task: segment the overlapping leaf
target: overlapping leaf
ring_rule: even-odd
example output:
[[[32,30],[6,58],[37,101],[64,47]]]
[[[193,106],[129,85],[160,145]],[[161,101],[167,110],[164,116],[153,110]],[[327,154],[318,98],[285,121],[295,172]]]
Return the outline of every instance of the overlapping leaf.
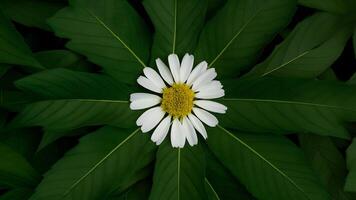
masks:
[[[255,197],[262,200],[277,199],[304,200],[325,200],[330,199],[329,195],[320,184],[318,179],[313,172],[308,166],[306,160],[302,151],[295,146],[292,142],[281,136],[273,135],[266,135],[238,133],[233,133],[221,127],[217,127],[209,130],[209,138],[207,141],[210,148],[218,158],[232,173],[236,177],[240,180]]]
[[[51,70],[31,76],[16,82],[17,87],[21,88],[27,91],[41,95],[42,97],[55,99],[36,102],[29,105],[20,113],[12,124],[14,126],[42,126],[49,130],[56,131],[64,131],[85,126],[106,124],[123,127],[132,127],[139,113],[130,111],[128,101],[129,95],[129,91],[128,87],[113,80],[106,76],[92,74],[81,72],[75,72],[63,69]]]
[[[21,65],[37,70],[44,68],[34,59],[31,51],[20,34],[16,30],[15,28],[7,18],[6,16],[2,14],[0,9],[0,63],[11,64]]]
[[[339,25],[342,21],[341,17],[327,13],[318,13],[298,24],[295,28],[281,44],[277,46],[270,56],[263,62],[256,66],[250,74],[260,76],[269,76],[267,75],[294,77],[315,78],[332,65],[335,60],[339,57],[350,35],[350,29],[344,26]]]
[[[344,187],[345,191],[350,192],[356,192],[356,153],[356,139],[354,138],[351,144],[348,148],[346,153],[347,159],[347,168],[349,171],[348,175],[347,176],[346,182]]]
[[[70,151],[60,160],[56,163],[50,171],[46,173],[43,180],[37,188],[35,194],[30,198],[31,200],[48,199],[96,199],[108,197],[113,190],[122,187],[127,187],[126,183],[130,180],[135,178],[136,174],[150,163],[154,158],[155,146],[150,141],[148,135],[141,135],[139,129],[132,131],[108,127],[105,127],[92,134],[86,136],[82,138],[78,146]]]
[[[38,182],[40,178],[39,174],[35,170],[28,162],[24,157],[6,145],[0,142],[0,156],[2,160],[0,163],[0,185],[3,187],[28,187],[35,186]]]
[[[298,3],[304,6],[311,7],[309,8],[314,8],[320,10],[342,14],[348,13],[349,12],[356,8],[356,5],[354,1],[352,0],[298,0]]]
[[[175,53],[182,56],[185,53],[193,53],[195,47],[201,30],[203,26],[207,7],[207,0],[145,0],[143,3],[155,27],[155,33],[152,51],[152,60],[158,57],[165,58],[171,53]]]
[[[299,140],[301,144],[301,146],[310,162],[312,167],[322,181],[322,182],[327,189],[335,200],[350,200],[354,198],[349,194],[343,191],[344,182],[346,174],[345,160],[342,155],[336,147],[331,138],[309,134],[303,134],[299,136]]]
[[[220,77],[236,77],[241,70],[245,69],[255,62],[261,50],[282,28],[286,26],[293,14],[295,9],[296,1],[292,0],[229,0],[207,24],[203,30],[197,47],[196,56],[201,60],[207,60],[211,67],[216,67]]]
[[[221,123],[225,126],[236,129],[256,132],[289,133],[314,133],[324,135],[329,135],[342,138],[349,138],[349,133],[345,128],[344,123],[356,120],[356,87],[347,84],[324,81],[320,81],[301,79],[267,78],[262,78],[258,79],[244,79],[237,81],[226,82],[225,84],[227,95],[220,101],[228,107],[228,113],[221,116],[222,121]]]
[[[206,199],[205,192],[205,156],[201,146],[200,145],[192,147],[188,146],[188,145],[181,149],[179,148],[172,148],[170,142],[166,140],[159,148],[156,159],[152,190],[150,195],[150,199],[155,200],[174,200],[195,199],[197,200],[202,199]]]
[[[50,1],[46,0],[42,1],[32,0],[18,0],[14,1],[10,0],[0,0],[0,7],[7,16],[11,17],[11,19],[19,23],[23,24],[27,26],[40,28],[46,30],[50,30],[50,27],[47,25],[46,20],[53,15],[60,9],[65,6],[64,2],[56,1]]]
[[[71,39],[67,46],[69,48],[87,56],[89,60],[104,68],[105,71],[115,77],[119,80],[128,83],[133,84],[138,75],[142,72],[142,68],[149,59],[150,35],[144,22],[136,12],[126,0],[104,0],[100,1],[94,0],[72,0],[69,7],[61,10],[53,17],[48,21],[58,36]]]

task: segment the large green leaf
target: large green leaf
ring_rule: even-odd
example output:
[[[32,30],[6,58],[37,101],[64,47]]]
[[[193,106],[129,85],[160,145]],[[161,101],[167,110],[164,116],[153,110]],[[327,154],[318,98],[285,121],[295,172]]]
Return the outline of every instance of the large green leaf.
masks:
[[[82,72],[78,72],[65,69],[55,69],[51,70],[48,70],[28,76],[15,82],[16,87],[29,93],[33,93],[43,98],[50,99],[60,99],[77,98],[86,99],[91,98],[113,100],[127,100],[129,97],[130,88],[123,84],[118,82],[107,76],[98,74]]]
[[[20,113],[12,124],[12,126],[32,126],[37,125],[42,126],[52,133],[58,133],[72,129],[85,126],[107,124],[122,127],[132,127],[139,113],[131,111],[129,107],[129,88],[106,76],[82,72],[76,72],[64,69],[54,69],[29,76],[16,82],[16,86],[26,91],[40,95],[43,98],[49,98],[54,100],[49,100],[36,102],[29,105]]]
[[[347,168],[349,171],[348,176],[347,174],[346,182],[344,187],[345,191],[352,192],[356,192],[356,138],[354,138],[351,144],[347,150],[346,154],[347,158]]]
[[[209,149],[205,149],[206,151],[207,158],[206,179],[207,183],[214,191],[218,197],[223,200],[232,200],[237,199],[250,200],[255,199],[248,193],[243,185],[237,181],[235,177],[222,165],[212,153]]]
[[[150,199],[155,200],[179,200],[192,199],[197,200],[202,199],[206,199],[205,192],[205,166],[206,164],[204,152],[201,146],[199,145],[192,147],[187,145],[183,148],[173,148],[167,139],[165,142],[161,144],[157,153],[152,190],[150,195]]]
[[[32,69],[42,69],[43,67],[34,59],[31,51],[20,34],[16,30],[9,20],[2,14],[0,9],[0,63],[11,64],[21,65],[29,67]]]
[[[343,191],[344,181],[346,175],[346,171],[345,160],[342,155],[336,147],[331,138],[323,136],[319,136],[310,134],[299,134],[299,139],[301,146],[310,162],[313,169],[318,175],[327,189],[335,200],[349,200],[353,199],[350,194]]]
[[[339,13],[344,14],[356,8],[355,6],[355,2],[352,1],[354,0],[298,0],[298,3],[304,6],[321,10],[329,12]]]
[[[85,126],[101,125],[106,124],[121,127],[131,127],[135,126],[135,121],[137,118],[139,113],[130,110],[128,101],[95,99],[66,99],[64,100],[50,100],[33,103],[24,108],[22,112],[12,121],[11,126],[43,126],[45,129],[53,131],[64,131]]]
[[[12,111],[18,111],[22,109],[27,103],[31,103],[34,99],[34,97],[32,95],[26,94],[23,92],[15,90],[8,90],[2,89],[0,86],[0,108],[3,108]]]
[[[258,56],[263,47],[283,28],[285,27],[293,15],[296,4],[296,0],[229,0],[218,12],[215,17],[208,21],[201,35],[198,45],[196,53],[198,60],[205,60],[210,63],[209,67],[216,67],[221,77],[236,77],[241,70],[245,69],[255,63]]]
[[[39,174],[38,174],[22,155],[21,155],[6,145],[0,142],[0,156],[2,160],[0,163],[0,185],[2,186],[14,188],[12,187],[28,187],[35,186],[38,182],[40,178]]]
[[[0,0],[0,7],[7,16],[9,16],[12,20],[30,27],[35,27],[40,28],[46,30],[50,30],[50,27],[47,25],[46,20],[53,15],[60,9],[65,6],[64,2],[45,0],[40,1],[36,0],[15,0],[17,1],[9,0]]]
[[[314,133],[322,135],[328,135],[343,138],[349,138],[349,134],[343,123],[356,120],[356,87],[348,84],[333,82],[302,79],[268,78],[261,78],[259,79],[243,79],[236,81],[226,82],[225,86],[227,95],[220,101],[228,107],[227,114],[221,116],[222,124],[227,127],[241,130],[257,132],[268,132],[285,134],[297,132],[300,133]]]
[[[175,53],[179,55],[186,53],[192,53],[197,43],[198,37],[203,26],[207,7],[207,0],[145,0],[143,3],[155,27],[155,33],[152,51],[152,60],[158,57],[165,58],[171,53]]]
[[[150,193],[151,185],[151,180],[145,180],[141,181],[134,185],[128,189],[122,194],[118,196],[111,196],[105,200],[147,200]]]
[[[51,50],[49,51],[43,51],[35,53],[35,57],[42,65],[48,69],[59,68],[66,68],[81,71],[85,71],[89,68],[91,63],[88,62],[85,58],[67,50]]]
[[[327,13],[318,13],[298,24],[296,27],[280,45],[278,45],[272,53],[266,60],[255,67],[251,74],[261,76],[265,76],[269,75],[295,77],[314,78],[319,75],[332,65],[342,52],[347,41],[351,33],[349,28],[342,28],[338,25],[341,21],[340,17]]]
[[[10,67],[9,65],[4,64],[0,64],[0,78],[5,74]]]
[[[207,198],[209,200],[220,200],[220,198],[213,186],[211,184],[208,180],[209,179],[205,179],[205,187]]]
[[[43,180],[37,188],[35,193],[30,199],[34,200],[45,199],[50,199],[54,200],[59,199],[106,199],[114,189],[124,186],[128,180],[135,179],[136,173],[146,167],[154,158],[155,146],[150,140],[148,134],[143,134],[138,130],[132,131],[108,127],[106,127],[86,136],[81,139],[79,145],[74,148],[70,151],[60,160],[56,163],[50,171],[46,173]]]
[[[237,133],[233,133],[219,126],[209,130],[209,137],[207,141],[210,148],[222,163],[231,171],[234,176],[238,178],[255,197],[262,200],[283,200],[287,199],[294,200],[325,200],[330,199],[329,194],[322,187],[314,173],[308,166],[303,153],[299,148],[290,141],[282,136],[272,135]]]
[[[131,6],[126,0],[104,0],[100,1],[94,0],[71,0],[70,3],[71,6],[59,11],[54,17],[50,18],[49,23],[58,36],[71,39],[67,46],[69,48],[87,56],[89,60],[103,67],[105,71],[118,79],[118,80],[132,84],[142,70],[149,58],[150,39],[150,35],[144,22]]]

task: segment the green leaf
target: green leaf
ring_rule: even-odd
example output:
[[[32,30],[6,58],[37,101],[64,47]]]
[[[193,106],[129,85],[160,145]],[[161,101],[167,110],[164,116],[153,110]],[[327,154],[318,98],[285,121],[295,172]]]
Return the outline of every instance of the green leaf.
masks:
[[[15,90],[5,90],[0,87],[0,108],[3,108],[12,111],[18,111],[22,109],[26,104],[31,102],[35,99],[34,98],[32,95],[26,94],[23,92]]]
[[[147,200],[150,193],[151,185],[152,184],[150,180],[144,180],[142,181],[141,181],[131,187],[121,195],[119,196],[112,196],[106,199],[107,200]]]
[[[214,191],[220,199],[229,200],[239,199],[248,200],[253,200],[254,198],[246,191],[245,186],[238,182],[228,170],[217,159],[207,147],[206,152],[207,157],[206,180],[210,186]]]
[[[154,158],[155,146],[150,140],[148,134],[141,134],[140,130],[131,131],[109,127],[106,127],[86,136],[81,139],[79,145],[74,148],[70,151],[60,160],[56,163],[50,171],[46,173],[43,180],[36,189],[35,194],[29,199],[50,199],[54,200],[61,199],[103,199],[111,193],[113,189],[121,186],[126,182],[134,177],[136,173],[146,167]]]
[[[166,140],[165,142],[160,145],[157,154],[154,174],[153,179],[153,185],[150,196],[150,199],[155,200],[161,199],[168,200],[177,200],[192,199],[197,200],[202,199],[206,199],[205,192],[205,166],[206,164],[204,152],[201,146],[199,145],[192,147],[187,145],[183,148],[172,148],[170,142]]]
[[[79,98],[85,99],[90,98],[96,98],[112,100],[125,100],[129,98],[130,88],[105,75],[95,74],[94,73],[78,72],[65,69],[54,69],[52,70],[48,70],[28,76],[15,82],[16,87],[29,93],[34,93],[38,96],[49,99],[56,99]]]
[[[206,193],[208,197],[208,200],[220,200],[220,198],[218,194],[217,193],[214,188],[208,180],[209,179],[205,179],[205,185]]]
[[[346,182],[344,188],[345,191],[350,192],[356,192],[356,138],[354,138],[351,144],[348,148],[346,152],[346,158],[347,168],[349,171],[348,176],[347,174]]]
[[[145,8],[154,24],[155,30],[154,40],[152,50],[152,60],[159,58],[166,58],[169,54],[174,53],[181,55],[185,53],[192,53],[194,50],[197,43],[198,37],[203,26],[207,7],[207,0],[145,0],[143,3]]]
[[[14,1],[10,0],[1,0],[0,6],[5,14],[10,17],[14,21],[27,26],[39,28],[50,31],[50,27],[47,25],[46,20],[53,15],[60,9],[65,6],[64,2],[45,0],[40,1],[36,0],[18,0]]]
[[[219,10],[215,17],[208,21],[201,35],[196,52],[197,60],[205,60],[210,63],[209,67],[216,67],[220,77],[236,77],[240,71],[245,69],[254,64],[262,49],[281,29],[285,27],[293,15],[296,5],[294,0],[241,0],[229,0],[222,9]]]
[[[0,78],[7,72],[10,67],[9,65],[4,64],[0,64]]]
[[[32,93],[37,94],[45,98],[54,99],[32,103],[25,107],[12,123],[11,126],[42,126],[53,133],[64,132],[69,130],[86,126],[107,124],[122,127],[133,127],[139,113],[131,111],[129,107],[129,88],[106,76],[82,72],[76,72],[64,69],[54,69],[29,76],[16,82],[17,87]]]
[[[0,200],[21,200],[28,199],[31,195],[33,191],[31,190],[33,189],[25,188],[17,188],[12,190],[11,190],[7,192],[1,196],[0,195]]]
[[[329,12],[338,13],[344,14],[349,12],[353,9],[356,8],[354,3],[352,1],[354,0],[298,0],[298,3],[304,6],[312,8]]]
[[[64,100],[52,100],[36,102],[26,106],[23,110],[12,122],[10,126],[24,127],[29,126],[42,126],[46,129],[52,131],[65,131],[86,126],[103,125],[111,125],[126,128],[135,126],[135,122],[139,114],[138,112],[134,112],[130,110],[128,101],[99,99],[66,99]]]
[[[78,55],[70,51],[66,50],[52,50],[48,51],[43,51],[35,53],[35,56],[38,61],[44,66],[48,69],[59,68],[66,68],[81,71],[87,71],[90,65],[90,63],[86,61],[84,57]]]
[[[301,146],[310,162],[313,169],[317,174],[326,188],[327,188],[330,193],[335,200],[350,200],[352,199],[351,195],[343,191],[344,181],[346,175],[346,171],[345,160],[335,145],[329,137],[320,136],[309,134],[299,134],[299,139]]]
[[[300,133],[316,133],[316,134],[333,136],[341,138],[349,138],[349,134],[344,125],[345,122],[356,121],[356,87],[351,85],[336,82],[320,81],[305,79],[265,78],[259,79],[243,79],[236,81],[227,82],[224,84],[227,94],[220,102],[228,107],[227,114],[221,116],[221,124],[230,128],[235,128],[240,130],[256,132],[267,132],[285,134],[297,132]]]
[[[6,145],[0,142],[0,156],[2,160],[0,163],[0,185],[3,186],[12,188],[17,187],[29,187],[34,186],[38,183],[39,179],[39,175],[27,161],[24,157]]]
[[[87,56],[89,60],[102,67],[108,73],[121,81],[132,84],[136,79],[149,59],[150,39],[150,34],[144,22],[126,0],[104,0],[100,1],[94,0],[73,0],[69,2],[71,6],[59,11],[54,17],[50,18],[49,23],[59,37],[69,38],[70,42],[67,45],[68,48]]]
[[[20,34],[16,30],[15,28],[7,18],[0,12],[0,63],[9,64],[21,65],[26,66],[33,70],[34,69],[38,70],[44,68],[34,59],[31,51]]]
[[[238,178],[255,197],[262,200],[279,199],[302,200],[304,199],[323,200],[331,199],[329,195],[322,187],[314,173],[308,166],[303,153],[299,148],[290,141],[282,136],[272,135],[237,133],[233,133],[219,126],[219,127],[209,130],[209,137],[207,141],[210,148],[222,163],[231,171],[234,176]]]
[[[294,77],[309,78],[315,78],[332,65],[341,54],[350,35],[350,28],[340,27],[341,19],[337,16],[326,13],[317,13],[298,24],[296,27],[281,44],[277,46],[270,56],[266,60],[255,67],[250,74],[252,75],[265,76],[269,75]]]

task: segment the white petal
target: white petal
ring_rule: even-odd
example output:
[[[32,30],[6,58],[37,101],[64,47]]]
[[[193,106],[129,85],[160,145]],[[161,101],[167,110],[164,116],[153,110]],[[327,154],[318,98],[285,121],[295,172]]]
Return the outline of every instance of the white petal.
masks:
[[[185,54],[185,55],[182,60],[180,71],[180,81],[183,83],[187,80],[189,75],[191,72],[194,62],[194,57],[193,55]]]
[[[218,123],[218,121],[216,117],[210,113],[202,109],[198,108],[194,107],[196,108],[193,108],[193,111],[196,116],[202,121],[206,124],[211,127],[215,127]]]
[[[203,61],[204,62],[199,63],[193,70],[190,74],[186,83],[189,85],[190,85],[195,81],[198,76],[203,74],[206,70],[207,68],[207,64],[208,66],[207,62]]]
[[[140,76],[137,80],[138,84],[139,84],[143,87],[154,92],[161,93],[162,93],[162,88],[157,87],[152,81],[145,77],[144,76]]]
[[[162,109],[161,107],[157,106],[146,111],[137,119],[136,124],[141,127],[142,132],[147,132],[153,129],[159,122],[163,117],[165,113]]]
[[[168,57],[169,66],[175,82],[179,82],[180,80],[180,64],[178,56],[175,54],[170,54]]]
[[[181,148],[184,147],[185,141],[185,136],[183,132],[182,131],[182,126],[179,120],[174,118],[171,130],[171,141],[172,147],[176,148],[177,147]]]
[[[198,139],[194,128],[190,121],[187,117],[184,117],[183,120],[182,125],[184,129],[185,136],[187,139],[187,140],[191,147],[192,146],[196,145],[198,143]]]
[[[205,100],[197,100],[193,102],[195,103],[195,104],[204,109],[212,112],[219,113],[226,113],[227,107],[219,103],[213,101]]]
[[[204,138],[205,140],[207,137],[207,133],[205,128],[201,121],[195,116],[193,114],[189,114],[188,117],[190,120],[192,124],[195,128]]]
[[[223,87],[220,81],[214,80],[212,81],[211,81],[205,84],[203,84],[196,89],[197,92],[202,91],[202,92],[206,90],[212,90],[216,89],[217,90],[223,88]]]
[[[153,133],[150,139],[158,145],[162,143],[162,142],[165,138],[169,130],[170,125],[171,121],[171,116],[167,116],[166,118],[161,121],[161,122],[157,127]]]
[[[217,73],[216,73],[214,68],[211,68],[209,69],[203,74],[196,79],[193,83],[193,84],[192,88],[195,92],[198,87],[199,89],[199,86],[211,81],[217,76]]]
[[[130,109],[133,110],[138,110],[148,108],[156,105],[160,103],[161,102],[161,98],[157,96],[154,98],[146,98],[133,101],[130,104]]]
[[[157,87],[161,88],[161,89],[166,87],[165,83],[164,82],[158,73],[153,69],[149,67],[145,67],[143,71],[146,77],[154,83]]]
[[[157,58],[159,59],[156,59],[156,64],[158,68],[159,72],[165,81],[170,85],[174,84],[173,83],[173,78],[171,73],[167,66],[163,63],[161,59]]]
[[[195,97],[201,99],[213,99],[222,97],[226,94],[225,93],[223,89],[218,89],[220,90],[208,90],[203,92],[199,92],[195,94]]]

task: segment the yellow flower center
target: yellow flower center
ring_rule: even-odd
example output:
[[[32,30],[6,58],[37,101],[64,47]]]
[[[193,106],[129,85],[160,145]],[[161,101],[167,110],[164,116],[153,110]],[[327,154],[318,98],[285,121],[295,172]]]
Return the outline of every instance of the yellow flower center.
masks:
[[[163,90],[163,96],[161,104],[162,109],[173,117],[176,118],[180,118],[188,115],[191,111],[193,107],[194,93],[190,88],[188,85],[179,83],[180,84],[174,83],[172,86]]]

